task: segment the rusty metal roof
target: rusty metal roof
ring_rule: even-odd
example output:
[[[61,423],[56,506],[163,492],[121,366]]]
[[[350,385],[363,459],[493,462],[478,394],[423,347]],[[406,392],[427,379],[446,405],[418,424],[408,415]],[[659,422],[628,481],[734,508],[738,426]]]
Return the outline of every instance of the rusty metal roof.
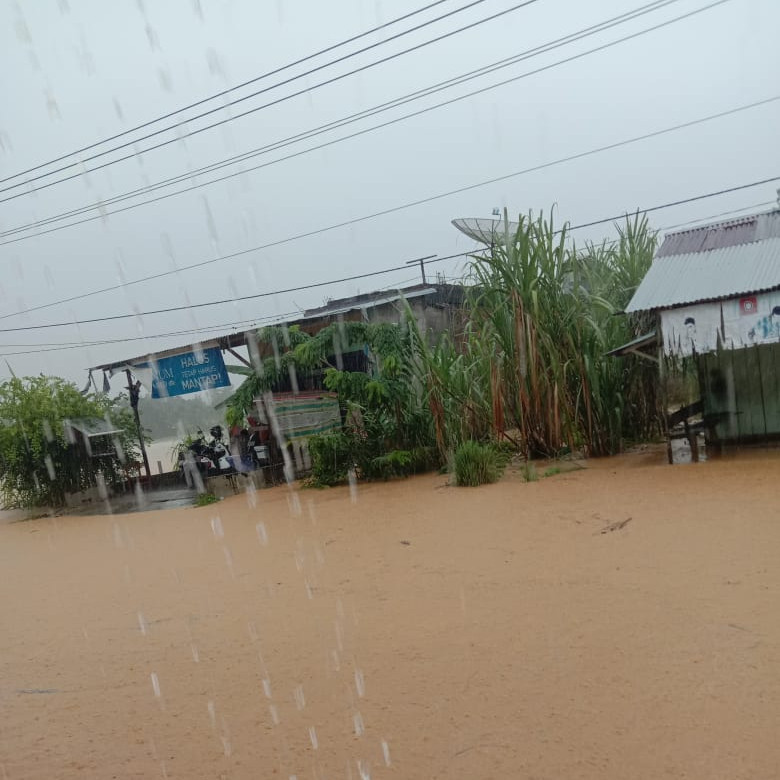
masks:
[[[746,244],[770,238],[780,237],[780,209],[703,226],[667,234],[655,257],[664,257]]]
[[[715,300],[780,288],[780,208],[772,211],[668,234],[658,251],[649,270],[626,309],[627,312],[663,309],[704,301]]]
[[[463,285],[441,284],[437,283],[428,285],[419,284],[400,288],[395,292],[385,290],[332,301],[325,306],[315,309],[306,310],[300,317],[274,320],[242,330],[190,342],[180,346],[117,361],[92,366],[90,370],[115,372],[143,363],[191,350],[196,347],[203,349],[218,346],[222,349],[245,346],[247,342],[247,333],[254,332],[265,326],[282,325],[298,325],[307,332],[316,332],[326,326],[335,317],[361,318],[361,309],[379,306],[406,298],[408,299],[438,294],[459,303],[463,297]],[[462,291],[458,297],[458,290]]]

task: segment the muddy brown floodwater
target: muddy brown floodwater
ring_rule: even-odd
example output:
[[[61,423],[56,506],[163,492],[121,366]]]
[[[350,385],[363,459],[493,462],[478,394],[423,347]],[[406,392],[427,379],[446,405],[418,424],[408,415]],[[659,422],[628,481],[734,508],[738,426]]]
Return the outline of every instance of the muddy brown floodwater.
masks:
[[[686,778],[766,780],[780,776],[780,565],[780,459],[775,452],[670,468],[653,453],[589,462],[586,469],[524,483],[516,473],[494,486],[466,490],[448,487],[443,475],[359,486],[354,502],[348,489],[287,491],[284,487],[232,498],[210,507],[112,516],[56,518],[0,525],[0,703],[0,778],[30,778],[405,778],[533,778],[537,780]]]

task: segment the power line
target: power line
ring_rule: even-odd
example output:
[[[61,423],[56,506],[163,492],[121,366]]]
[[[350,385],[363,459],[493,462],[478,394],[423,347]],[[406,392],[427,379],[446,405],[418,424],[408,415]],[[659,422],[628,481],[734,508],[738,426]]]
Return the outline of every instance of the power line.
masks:
[[[500,82],[473,91],[380,124],[285,156],[272,161],[239,171],[153,198],[86,218],[40,231],[36,233],[0,242],[0,246],[40,236],[148,205],[220,182],[325,148],[330,146],[389,126],[468,98],[542,72],[606,49],[639,36],[656,30],[724,3],[731,0],[718,0],[709,5],[630,35]],[[272,145],[267,148],[270,151],[290,144],[283,140],[278,146]],[[189,177],[186,173],[174,178],[180,181]],[[153,186],[155,190],[170,183],[166,182],[159,187]],[[550,44],[548,50],[558,47]],[[224,166],[217,164],[214,170]],[[677,0],[666,0],[666,2],[674,2]]]
[[[299,310],[260,317],[256,317],[248,320],[234,321],[207,326],[163,333],[131,337],[77,342],[48,342],[28,344],[8,344],[0,345],[0,349],[20,347],[43,347],[38,349],[7,353],[0,353],[0,356],[8,356],[41,352],[55,351],[59,349],[69,349],[86,348],[105,345],[187,335],[207,332],[222,328],[245,326],[251,326],[257,324],[264,324],[268,321],[299,315]]]
[[[236,328],[240,326],[250,326],[271,321],[280,321],[284,318],[302,314],[301,310],[293,311],[238,321],[233,321],[190,329],[132,337],[98,340],[87,342],[48,342],[28,344],[8,344],[0,345],[0,349],[19,347],[24,347],[24,351],[5,353],[0,353],[0,356],[12,356],[65,349],[87,348],[97,346],[138,341],[145,341],[162,338],[208,332],[227,327]],[[660,228],[661,232],[753,209],[776,204],[774,199],[710,215],[686,222]],[[342,281],[364,278],[407,268],[407,263],[377,272],[359,275],[345,279],[307,285],[306,288],[338,283]],[[474,251],[428,260],[429,264],[474,254]],[[702,196],[697,196],[685,201],[675,201],[665,205],[669,207],[685,202],[700,200]],[[613,217],[587,223],[589,225],[602,224],[617,219]],[[406,280],[380,289],[400,286],[412,280]],[[645,210],[641,213],[657,210],[664,206],[657,206]],[[264,294],[269,295],[279,294],[287,291],[279,291]],[[610,240],[609,246],[619,242]],[[567,229],[572,230],[584,225],[580,225]],[[42,349],[28,349],[31,347],[42,347]],[[620,218],[630,216],[628,212]]]
[[[659,229],[660,232],[670,231],[679,228],[693,225],[726,216],[734,215],[742,212],[749,211],[768,206],[777,206],[777,200],[770,200],[757,203],[747,206],[718,213],[677,224],[665,226]]]
[[[420,8],[332,45],[234,86],[165,114],[103,139],[92,143],[61,156],[36,165],[7,177],[0,179],[2,183],[66,159],[150,126],[164,120],[207,103],[241,89],[249,85],[278,74],[356,41],[428,10],[451,0],[437,0]]]
[[[404,264],[396,267],[344,277],[339,279],[307,284],[284,289],[225,299],[165,308],[143,312],[137,312],[80,320],[76,320],[11,328],[1,328],[0,332],[16,332],[74,325],[82,325],[168,313],[176,312],[257,299],[306,290],[354,280],[378,276],[402,269],[408,270],[408,265]],[[438,262],[459,257],[469,256],[474,252],[463,252],[435,259],[426,259],[427,263]]]
[[[411,208],[485,186],[517,177],[635,143],[726,116],[780,99],[776,96],[768,99],[669,127],[565,157],[508,174],[403,204],[321,228],[316,229],[275,241],[237,251],[226,255],[155,274],[29,308],[25,310],[0,315],[0,320],[49,308],[150,281],[246,255],[253,252],[271,248],[338,229]],[[727,190],[723,190],[704,196],[697,196],[696,200],[778,180],[780,177],[773,177]],[[656,210],[661,207],[652,207]]]
[[[661,226],[655,229],[655,233],[665,233],[674,230],[678,228],[701,223],[705,224],[715,219],[757,209],[767,206],[775,206],[778,202],[775,200],[761,202],[700,217],[696,219],[672,225]],[[633,212],[625,212],[619,219],[629,218],[637,214],[642,214],[653,209],[642,210],[638,209]],[[600,246],[614,246],[620,243],[620,239],[605,240],[597,245]],[[584,224],[572,227],[565,227],[567,232],[574,229],[584,227]],[[554,234],[559,235],[563,230],[556,230]],[[600,224],[602,220],[597,223],[588,223],[591,224]]]
[[[177,331],[124,338],[96,340],[85,342],[48,342],[28,344],[10,344],[0,345],[0,349],[16,347],[45,347],[41,349],[26,349],[20,352],[0,353],[0,356],[10,356],[33,353],[55,351],[59,349],[70,349],[83,348],[135,341],[141,341],[207,332],[230,327],[234,329],[241,326],[250,326],[258,324],[272,324],[284,322],[283,318],[295,316],[303,317],[303,311],[299,310],[238,321],[232,321],[224,323]],[[396,267],[375,273],[364,274],[353,278],[362,278],[409,268],[408,264]],[[417,276],[380,288],[379,291],[390,289],[396,289],[403,285],[415,280]],[[427,260],[429,264],[469,255],[474,253],[464,253],[445,257]],[[330,282],[324,282],[313,286],[323,286],[337,283],[342,280],[334,280]],[[217,338],[226,334],[222,333],[211,338]],[[452,278],[448,284],[456,280]]]
[[[537,0],[524,0],[516,5],[405,49],[356,68],[242,112],[150,146],[115,159],[4,198],[0,202],[12,200],[104,168],[119,162],[134,158],[153,150],[169,145],[305,94],[400,57],[451,37],[539,1]],[[125,143],[104,152],[86,157],[84,161],[69,164],[10,186],[0,189],[0,193],[5,192],[65,170],[129,146],[222,109],[221,107],[192,117],[185,122],[142,136],[134,141]],[[327,66],[321,66],[305,73],[231,102],[228,106],[238,103],[321,69]],[[485,0],[473,0],[466,8]],[[442,17],[451,15],[456,12],[450,12]],[[369,49],[380,44],[372,44]]]
[[[128,313],[95,318],[25,326],[12,328],[0,328],[0,332],[14,332],[89,324],[196,309],[216,305],[221,305],[301,291],[359,279],[368,278],[407,268],[407,264],[380,270],[336,279],[250,295],[148,311]],[[637,209],[637,213],[648,213],[743,190],[780,180],[780,175],[760,180],[668,202],[641,209]],[[631,213],[627,213],[578,224],[565,229],[570,231],[617,221],[630,217]],[[473,251],[457,253],[440,258],[427,260],[428,263],[435,263],[459,257],[472,256]],[[60,301],[11,314],[3,315],[0,319],[27,313],[64,302]],[[241,250],[244,253],[255,250]]]
[[[669,5],[680,0],[657,0],[648,4],[542,45],[356,113],[266,145],[131,191],[0,232],[0,238],[28,231],[97,209],[102,210],[99,215],[60,226],[64,229],[155,202],[213,184],[315,151],[426,113],[566,63],[573,58],[568,58],[506,80],[396,118],[392,120],[248,169],[244,169],[209,181],[196,184],[161,197],[140,202],[129,207],[106,212],[102,211],[108,206],[179,183],[203,173],[211,173],[234,164],[277,150],[415,101],[580,40]],[[54,230],[39,231],[17,240],[24,240],[46,234]],[[600,47],[577,55],[574,59],[591,54],[607,47]],[[659,25],[664,26],[685,17],[679,17]],[[613,46],[627,39],[623,38],[606,45]]]
[[[705,194],[671,202],[665,204],[644,209],[636,209],[640,213],[648,213],[671,207],[701,200],[746,189],[764,184],[770,183],[780,180],[780,175],[762,180],[742,185],[736,186]],[[624,218],[628,215],[625,213],[606,219],[602,219],[569,227],[568,230],[575,230],[611,222]]]

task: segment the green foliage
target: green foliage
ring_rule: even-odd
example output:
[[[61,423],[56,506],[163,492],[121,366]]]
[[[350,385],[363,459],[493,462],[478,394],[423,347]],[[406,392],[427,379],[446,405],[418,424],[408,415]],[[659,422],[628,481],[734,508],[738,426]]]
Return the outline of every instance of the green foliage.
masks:
[[[434,449],[427,447],[418,447],[411,450],[393,450],[372,460],[369,468],[363,471],[364,475],[377,479],[388,479],[409,476],[413,474],[425,472],[435,466],[436,461]]]
[[[455,451],[453,460],[454,483],[459,486],[475,486],[496,482],[502,475],[506,462],[495,446],[470,440],[462,443]]]
[[[330,433],[314,435],[308,439],[308,448],[311,459],[312,469],[311,483],[316,486],[332,486],[347,482],[349,471],[355,468],[355,444],[354,437],[343,432],[330,432]]]
[[[252,372],[228,403],[228,424],[240,423],[252,408],[255,398],[286,381],[292,371],[298,376],[321,377],[322,386],[337,394],[346,424],[342,432],[309,437],[308,445],[312,463],[312,485],[340,484],[346,480],[351,469],[361,478],[386,478],[414,473],[436,464],[436,458],[432,456],[433,432],[432,419],[425,398],[414,386],[415,378],[411,371],[411,345],[406,324],[351,322],[332,323],[312,337],[298,329],[265,329],[256,335],[264,351],[274,353],[262,361],[257,372]],[[339,355],[367,350],[370,372],[339,370]]]
[[[408,306],[401,325],[357,322],[331,324],[312,337],[296,328],[265,329],[257,334],[268,356],[232,398],[227,422],[240,422],[258,396],[294,374],[313,376],[338,395],[346,424],[339,438],[314,441],[315,479],[329,485],[345,480],[350,467],[362,478],[384,478],[415,472],[407,453],[435,451],[434,466],[468,443],[465,458],[476,457],[475,442],[491,441],[528,456],[554,457],[580,449],[592,457],[620,451],[624,441],[647,438],[658,425],[654,366],[635,357],[620,360],[606,357],[605,353],[653,327],[648,318],[615,316],[623,310],[650,265],[657,239],[644,218],[637,216],[620,225],[617,243],[576,247],[565,226],[559,231],[545,215],[521,217],[513,234],[505,212],[503,237],[486,256],[475,256],[471,264],[471,289],[462,330],[446,333],[433,345],[420,331]],[[369,372],[340,371],[337,355],[360,349],[369,356]],[[499,474],[508,456],[493,447],[485,462],[498,459]]]
[[[411,452],[407,450],[393,450],[385,454],[377,457],[371,462],[371,467],[373,472],[385,479],[396,477],[406,476],[412,473],[413,469],[413,456]]]
[[[194,506],[199,507],[206,506],[217,502],[220,500],[215,494],[208,492],[202,493],[197,496],[194,502]]]
[[[121,478],[123,463],[137,457],[134,422],[130,410],[122,407],[122,397],[112,400],[102,394],[81,395],[76,386],[59,378],[42,376],[15,378],[0,384],[0,487],[3,503],[8,506],[63,505],[67,493],[80,491],[96,484],[99,475],[109,484]],[[121,432],[113,440],[110,454],[97,460],[80,454],[66,421],[80,418],[104,419]]]
[[[178,441],[174,445],[170,450],[171,462],[174,469],[178,468],[181,462],[188,452],[191,445],[199,438],[196,433],[188,432]]]
[[[562,469],[558,466],[553,466],[546,469],[543,473],[543,477],[550,477],[562,473]]]
[[[523,464],[521,471],[524,481],[529,482],[534,482],[538,480],[538,472],[534,464],[530,460],[526,460]]]
[[[644,217],[627,220],[615,245],[587,245],[580,251],[569,238],[566,226],[557,231],[551,219],[520,217],[516,233],[510,234],[505,213],[505,234],[488,255],[474,258],[471,266],[472,284],[466,327],[457,342],[447,337],[431,348],[414,331],[414,372],[425,393],[433,420],[437,446],[442,455],[468,439],[512,440],[526,455],[554,456],[568,449],[583,448],[589,456],[619,452],[624,438],[646,438],[658,420],[653,366],[637,357],[620,360],[605,357],[605,353],[651,328],[650,321],[615,315],[625,307],[651,262],[656,240]]]

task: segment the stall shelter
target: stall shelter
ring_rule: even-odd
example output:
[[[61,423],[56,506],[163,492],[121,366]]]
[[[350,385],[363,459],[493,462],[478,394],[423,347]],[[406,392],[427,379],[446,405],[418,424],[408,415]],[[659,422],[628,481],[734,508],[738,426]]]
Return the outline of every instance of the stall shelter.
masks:
[[[697,368],[705,429],[712,442],[746,441],[780,436],[780,209],[667,234],[648,271],[625,312],[654,312],[660,348],[667,358],[692,358]]]

